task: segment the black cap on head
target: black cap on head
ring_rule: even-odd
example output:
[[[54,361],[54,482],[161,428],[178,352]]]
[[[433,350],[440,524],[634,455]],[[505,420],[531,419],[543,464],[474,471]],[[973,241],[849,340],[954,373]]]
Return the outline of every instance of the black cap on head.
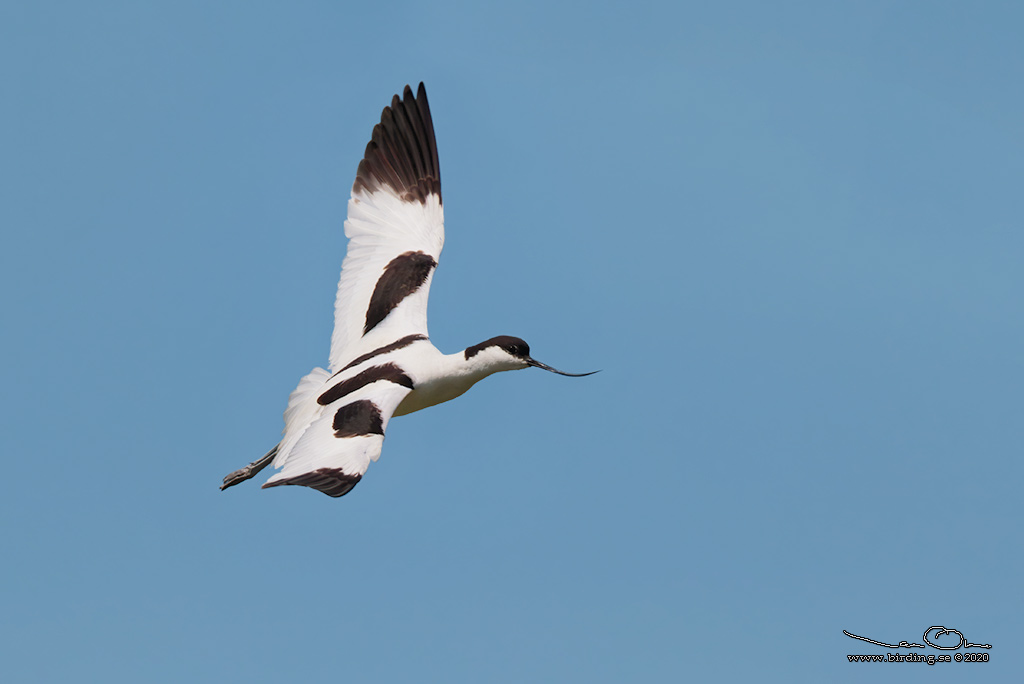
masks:
[[[484,349],[494,346],[500,347],[511,355],[525,360],[529,358],[530,349],[528,344],[520,338],[504,335],[494,337],[471,347],[465,349],[465,358],[468,360]]]
[[[561,375],[572,377],[583,377],[597,372],[578,374],[567,373],[556,369],[531,358],[529,345],[522,339],[514,336],[497,336],[466,349],[464,353],[467,360],[471,358],[484,349],[491,347],[499,347],[515,358],[520,359],[529,366],[537,367]]]

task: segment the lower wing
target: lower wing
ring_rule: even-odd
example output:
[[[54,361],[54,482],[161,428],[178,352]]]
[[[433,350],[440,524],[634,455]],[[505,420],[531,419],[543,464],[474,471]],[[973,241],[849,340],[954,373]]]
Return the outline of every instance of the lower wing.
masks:
[[[401,378],[381,377],[335,400],[324,393],[315,400],[331,400],[326,406],[316,406],[320,415],[313,419],[280,463],[274,462],[281,470],[264,484],[263,488],[287,485],[299,485],[313,488],[333,497],[339,497],[349,492],[360,480],[372,461],[376,461],[381,452],[386,427],[397,406],[411,390],[411,382],[403,384]]]

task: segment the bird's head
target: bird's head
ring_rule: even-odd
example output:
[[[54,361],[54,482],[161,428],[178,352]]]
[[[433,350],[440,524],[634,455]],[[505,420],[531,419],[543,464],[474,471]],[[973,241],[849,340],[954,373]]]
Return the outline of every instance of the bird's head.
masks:
[[[532,366],[565,376],[572,377],[583,377],[599,371],[579,374],[567,373],[556,369],[534,359],[530,355],[530,347],[523,339],[511,336],[497,336],[466,349],[464,353],[467,362],[475,358],[489,367],[495,368],[492,372],[521,369]]]

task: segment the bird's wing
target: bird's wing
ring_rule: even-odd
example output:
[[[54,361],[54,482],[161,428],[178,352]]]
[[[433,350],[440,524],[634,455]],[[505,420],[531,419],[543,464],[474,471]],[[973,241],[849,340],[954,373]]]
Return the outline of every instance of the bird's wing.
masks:
[[[297,440],[286,452],[282,460],[273,464],[281,469],[264,484],[263,488],[285,485],[301,485],[313,488],[333,497],[340,497],[352,489],[366,471],[371,461],[376,461],[381,451],[388,422],[401,401],[412,389],[413,382],[396,364],[387,363],[370,367],[323,391],[315,400],[316,414]]]
[[[335,322],[330,355],[330,370],[333,374],[357,356],[410,335],[427,335],[427,302],[432,276],[444,243],[443,213],[438,155],[426,92],[422,82],[415,97],[407,85],[402,99],[395,95],[390,106],[383,109],[380,123],[375,126],[353,186],[344,231],[349,240],[336,298]]]

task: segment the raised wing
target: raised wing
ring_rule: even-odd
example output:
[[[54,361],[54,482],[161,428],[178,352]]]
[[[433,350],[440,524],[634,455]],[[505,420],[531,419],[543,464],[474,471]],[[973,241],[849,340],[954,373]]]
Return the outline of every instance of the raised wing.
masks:
[[[310,423],[274,464],[282,469],[264,484],[263,488],[287,485],[300,485],[313,488],[333,497],[343,496],[358,483],[372,461],[376,461],[381,451],[388,422],[400,402],[412,390],[413,382],[397,365],[388,363],[369,367],[359,373],[350,373],[348,378],[324,391],[306,405],[316,407]]]
[[[330,355],[330,370],[333,374],[357,356],[409,335],[427,335],[427,305],[430,283],[444,243],[443,213],[438,156],[426,91],[422,82],[415,97],[407,85],[402,99],[395,95],[390,106],[385,108],[360,163],[348,207],[345,234],[350,240],[343,264],[335,305],[335,322]]]

